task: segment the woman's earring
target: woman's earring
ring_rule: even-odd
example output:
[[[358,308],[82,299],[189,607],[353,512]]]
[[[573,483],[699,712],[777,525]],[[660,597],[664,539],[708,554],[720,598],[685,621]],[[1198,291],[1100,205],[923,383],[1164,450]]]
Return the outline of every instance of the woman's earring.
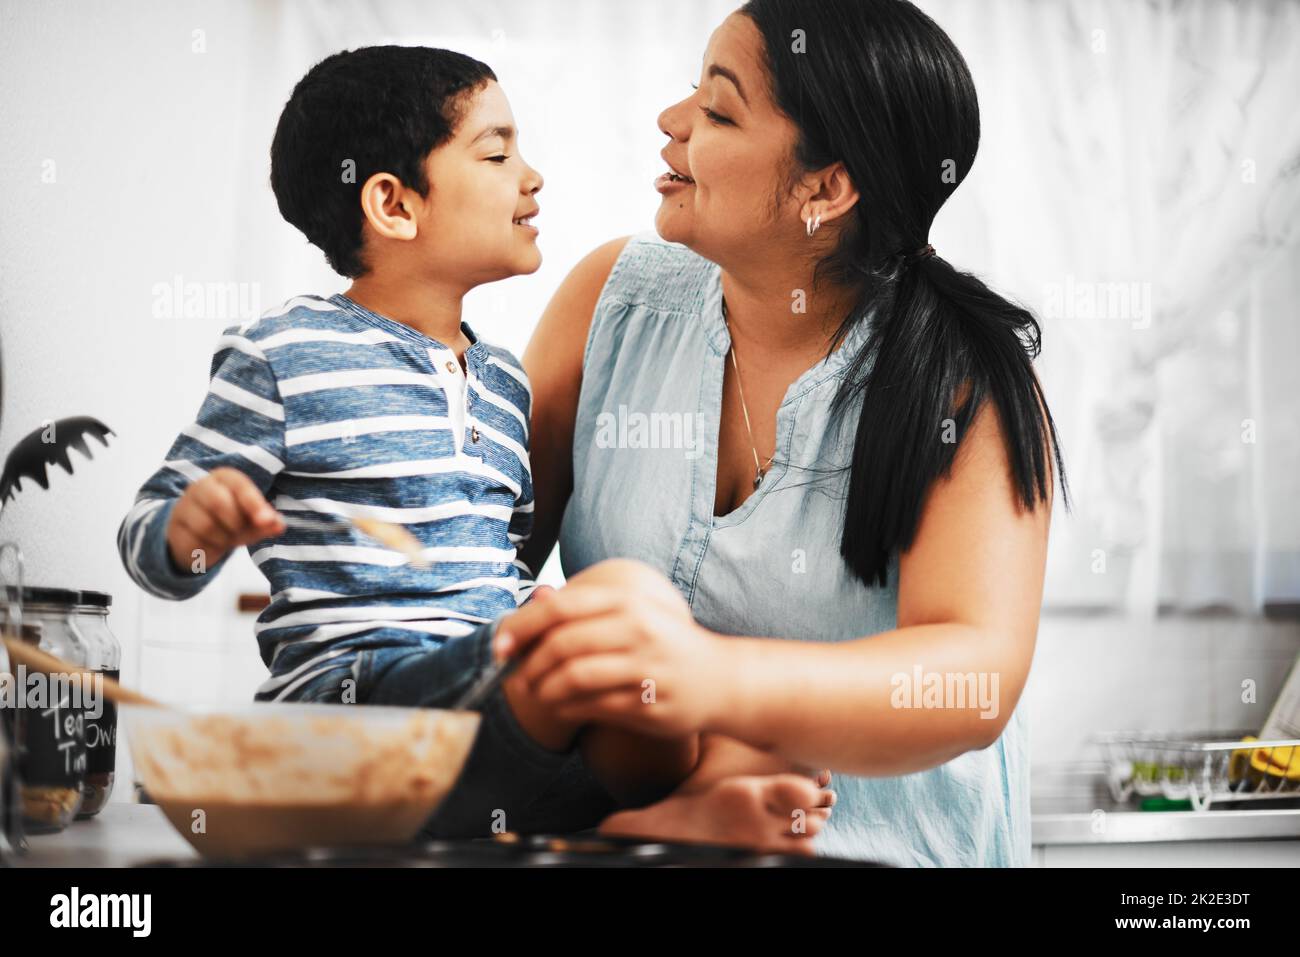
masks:
[[[820,226],[821,220],[820,212],[816,217],[805,221],[807,237],[811,237],[815,233]]]

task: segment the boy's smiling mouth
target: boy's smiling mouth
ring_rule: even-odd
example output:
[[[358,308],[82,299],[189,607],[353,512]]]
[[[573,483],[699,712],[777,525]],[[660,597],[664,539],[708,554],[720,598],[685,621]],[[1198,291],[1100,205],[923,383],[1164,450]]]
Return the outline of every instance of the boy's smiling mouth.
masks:
[[[523,215],[512,220],[514,225],[526,228],[536,232],[539,228],[532,224],[532,219],[539,213],[539,207],[535,207],[533,210]]]

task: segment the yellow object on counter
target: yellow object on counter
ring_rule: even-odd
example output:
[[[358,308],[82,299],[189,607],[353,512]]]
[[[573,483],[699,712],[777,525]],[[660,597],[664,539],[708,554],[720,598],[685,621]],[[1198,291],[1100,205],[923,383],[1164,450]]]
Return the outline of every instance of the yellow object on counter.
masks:
[[[1245,763],[1248,755],[1250,767],[1258,772],[1290,781],[1300,781],[1300,753],[1300,748],[1282,747],[1244,749],[1233,752],[1230,762],[1230,780],[1236,781],[1246,776]],[[1253,736],[1245,736],[1242,742],[1253,742],[1259,739]]]

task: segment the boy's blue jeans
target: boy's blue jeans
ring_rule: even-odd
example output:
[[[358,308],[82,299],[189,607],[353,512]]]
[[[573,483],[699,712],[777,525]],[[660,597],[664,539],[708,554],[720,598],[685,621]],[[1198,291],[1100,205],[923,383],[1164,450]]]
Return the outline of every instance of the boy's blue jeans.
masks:
[[[458,782],[422,831],[423,838],[464,838],[490,836],[505,830],[521,833],[564,833],[593,828],[617,807],[607,791],[592,777],[577,749],[554,753],[535,742],[517,722],[499,687],[481,708],[482,720],[472,749]],[[492,663],[491,644],[498,622],[490,622],[463,636],[424,642],[407,630],[378,629],[363,636],[374,642],[358,651],[355,666],[350,663],[318,675],[297,690],[295,701],[343,703],[347,680],[355,679],[355,701],[360,704],[439,708],[451,707]]]

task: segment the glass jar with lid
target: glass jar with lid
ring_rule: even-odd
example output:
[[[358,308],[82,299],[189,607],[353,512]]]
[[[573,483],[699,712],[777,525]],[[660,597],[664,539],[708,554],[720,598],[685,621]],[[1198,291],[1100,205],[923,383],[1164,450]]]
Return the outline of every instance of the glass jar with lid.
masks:
[[[22,828],[21,798],[17,765],[17,753],[20,715],[17,710],[16,665],[4,644],[0,641],[0,681],[4,681],[4,694],[0,695],[0,869],[10,865],[11,856],[22,852],[26,845]],[[25,633],[31,634],[34,642],[40,642],[31,625],[22,626],[21,590],[24,562],[21,548],[15,542],[0,542],[0,628],[0,635],[22,641]]]
[[[17,743],[19,731],[18,714],[16,707],[15,668],[2,643],[0,643],[0,680],[8,681],[8,693],[0,701],[0,867],[6,866],[8,856],[19,852],[24,846],[21,824],[21,799],[17,769]],[[11,623],[7,623],[3,631],[9,635],[30,635],[34,644],[39,642],[39,632],[32,626],[22,626],[20,630]]]
[[[117,711],[114,702],[102,700],[97,711],[87,712],[85,722],[87,761],[82,805],[77,817],[83,819],[97,815],[109,801],[115,782],[117,731]],[[109,628],[108,617],[113,598],[104,592],[82,590],[72,616],[72,626],[85,643],[88,656],[87,667],[116,681],[120,678],[121,646]]]
[[[81,805],[86,767],[85,713],[87,704],[102,706],[102,702],[87,702],[82,681],[66,675],[38,675],[27,671],[25,680],[18,682],[20,732],[18,742],[18,767],[24,827],[28,833],[48,833],[63,830],[74,819]],[[22,589],[24,623],[32,628],[31,634],[24,629],[24,640],[80,669],[89,667],[89,649],[72,624],[72,614],[80,599],[79,592],[67,589],[28,587]]]

